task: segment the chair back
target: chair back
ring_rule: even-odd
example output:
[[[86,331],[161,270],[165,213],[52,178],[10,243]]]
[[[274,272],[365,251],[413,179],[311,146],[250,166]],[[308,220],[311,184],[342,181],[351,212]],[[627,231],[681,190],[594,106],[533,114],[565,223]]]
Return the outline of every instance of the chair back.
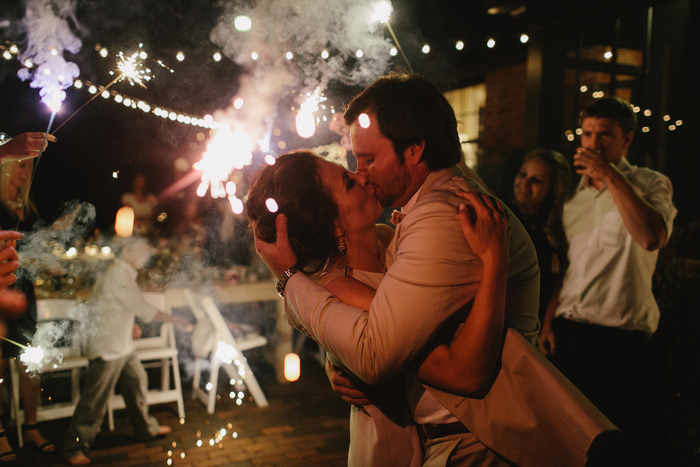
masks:
[[[63,354],[63,359],[80,357],[85,347],[85,336],[82,330],[82,321],[77,308],[80,304],[74,299],[39,299],[37,303],[37,330],[34,337],[34,341],[44,347],[54,347]]]

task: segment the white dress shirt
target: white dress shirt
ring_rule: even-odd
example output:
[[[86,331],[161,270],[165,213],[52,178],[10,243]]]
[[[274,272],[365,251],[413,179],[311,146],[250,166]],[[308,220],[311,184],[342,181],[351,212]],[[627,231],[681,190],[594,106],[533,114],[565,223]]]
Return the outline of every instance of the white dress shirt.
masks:
[[[568,255],[570,264],[563,281],[559,306],[554,314],[575,321],[644,332],[650,335],[657,329],[660,312],[651,290],[653,276],[658,256],[658,250],[648,251],[632,239],[623,222],[622,218],[609,190],[605,187],[600,190],[587,186],[582,179],[574,196],[564,207],[563,223],[569,245]],[[667,238],[671,236],[673,221],[677,211],[672,202],[672,186],[668,177],[650,169],[632,165],[623,157],[618,167],[640,196],[662,214],[667,227]]]

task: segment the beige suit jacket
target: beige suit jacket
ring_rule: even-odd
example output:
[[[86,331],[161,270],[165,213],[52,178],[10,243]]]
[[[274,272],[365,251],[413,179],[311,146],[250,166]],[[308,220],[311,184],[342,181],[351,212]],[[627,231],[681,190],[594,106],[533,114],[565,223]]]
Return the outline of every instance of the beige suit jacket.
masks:
[[[388,272],[380,284],[368,313],[343,303],[302,274],[295,274],[287,284],[285,300],[290,323],[307,334],[336,356],[347,368],[369,384],[379,384],[405,367],[453,316],[460,323],[469,310],[481,277],[481,264],[465,240],[456,213],[463,199],[453,195],[460,190],[484,190],[472,180],[462,178],[461,172],[455,168],[432,173],[422,187],[416,203],[402,220],[387,251]],[[515,216],[510,213],[511,232],[509,277],[507,285],[506,324],[510,329],[506,336],[501,367],[489,393],[482,399],[466,398],[430,388],[432,394],[467,426],[484,444],[513,462],[522,465],[584,465],[589,448],[599,433],[617,430],[576,388],[544,359],[535,348],[539,326],[537,318],[539,290],[539,272],[535,250],[527,233]]]
[[[297,273],[288,281],[285,292],[287,314],[291,324],[311,337],[339,359],[350,371],[369,384],[377,385],[406,367],[451,317],[456,316],[456,321],[462,322],[470,308],[481,278],[482,265],[465,240],[457,216],[458,206],[465,201],[454,194],[459,191],[483,189],[473,180],[463,178],[462,172],[456,167],[431,173],[421,188],[417,202],[397,227],[395,235],[387,251],[388,271],[378,288],[369,313],[341,302],[306,276]],[[519,332],[534,345],[539,329],[537,315],[539,291],[539,271],[535,249],[528,235],[516,216],[511,214],[510,262],[506,306],[506,324]]]

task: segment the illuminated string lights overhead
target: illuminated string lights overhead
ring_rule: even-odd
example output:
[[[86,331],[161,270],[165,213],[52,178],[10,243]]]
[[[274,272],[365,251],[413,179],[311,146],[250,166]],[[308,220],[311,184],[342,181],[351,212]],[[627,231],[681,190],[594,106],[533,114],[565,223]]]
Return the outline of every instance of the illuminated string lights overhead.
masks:
[[[651,123],[645,119],[649,119],[654,115],[650,108],[642,110],[641,107],[634,105],[630,105],[634,113],[639,114],[644,118],[639,121],[639,128],[642,133],[647,133],[651,132]],[[675,131],[684,124],[682,119],[673,119],[668,113],[661,118],[666,123],[668,131]],[[574,130],[566,130],[564,134],[567,141],[573,142],[577,136],[581,136],[582,132],[582,128],[577,128]],[[602,98],[606,94],[602,91],[597,91],[591,94],[593,98]],[[584,85],[580,87],[581,92],[586,92],[588,87]]]
[[[106,100],[110,99],[114,102],[128,108],[146,113],[150,113],[156,116],[173,122],[210,129],[218,128],[218,123],[210,116],[201,117],[181,112],[177,110],[154,104],[142,99],[133,97],[108,88],[123,79],[133,86],[138,85],[145,88],[147,83],[153,78],[152,70],[144,63],[148,58],[148,53],[142,50],[143,44],[139,44],[139,50],[128,55],[121,51],[116,54],[117,60],[116,71],[110,71],[110,75],[117,76],[109,85],[100,85],[87,80],[76,79],[73,83],[74,88],[86,91],[95,98],[100,96]],[[25,67],[33,67],[31,60],[20,53],[19,48],[13,44],[8,45],[0,45],[4,59],[9,60],[15,58]],[[108,48],[96,44],[95,49],[100,57],[107,59],[110,55]],[[174,71],[160,60],[151,60],[159,67],[173,73]],[[53,133],[69,120],[67,118]]]

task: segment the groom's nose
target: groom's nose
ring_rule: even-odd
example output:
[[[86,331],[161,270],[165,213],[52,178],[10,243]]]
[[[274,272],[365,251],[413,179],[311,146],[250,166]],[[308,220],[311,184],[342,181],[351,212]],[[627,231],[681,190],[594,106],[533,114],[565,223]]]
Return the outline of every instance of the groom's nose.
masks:
[[[359,171],[354,173],[354,177],[358,184],[359,183],[363,187],[367,185],[368,179],[367,175],[365,171]]]

